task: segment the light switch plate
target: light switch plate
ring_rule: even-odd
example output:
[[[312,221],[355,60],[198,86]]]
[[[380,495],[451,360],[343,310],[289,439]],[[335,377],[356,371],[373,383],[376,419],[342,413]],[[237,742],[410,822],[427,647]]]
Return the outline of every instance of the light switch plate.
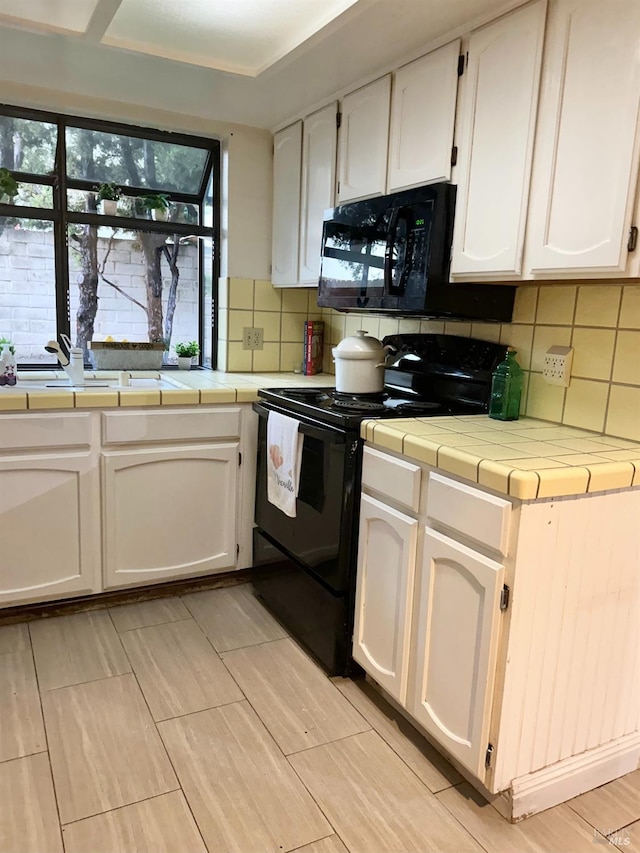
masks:
[[[543,370],[543,375],[544,381],[550,384],[568,387],[570,383],[571,370],[573,355],[573,348],[565,346],[554,345],[548,349],[545,355]]]

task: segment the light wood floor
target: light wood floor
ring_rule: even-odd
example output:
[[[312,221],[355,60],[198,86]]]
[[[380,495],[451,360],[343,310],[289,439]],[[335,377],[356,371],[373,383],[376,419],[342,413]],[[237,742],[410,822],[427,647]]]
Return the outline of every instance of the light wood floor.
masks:
[[[599,844],[640,852],[640,771],[512,827],[465,783],[453,768],[364,682],[327,678],[252,595],[247,585],[0,627],[0,853],[370,853],[593,853]]]

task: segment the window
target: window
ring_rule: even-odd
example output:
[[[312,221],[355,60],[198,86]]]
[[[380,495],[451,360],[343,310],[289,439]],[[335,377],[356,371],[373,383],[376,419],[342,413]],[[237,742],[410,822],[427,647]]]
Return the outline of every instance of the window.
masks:
[[[55,359],[43,349],[47,340],[64,332],[87,353],[90,340],[164,341],[166,347],[165,362],[173,361],[172,346],[179,341],[198,340],[203,366],[215,366],[216,337],[214,319],[218,270],[219,220],[219,142],[212,140],[0,105],[0,166],[9,169],[19,184],[18,194],[6,204],[0,197],[0,337],[10,338],[15,344],[20,366],[55,365]],[[110,210],[100,203],[99,184],[114,184],[119,197]]]

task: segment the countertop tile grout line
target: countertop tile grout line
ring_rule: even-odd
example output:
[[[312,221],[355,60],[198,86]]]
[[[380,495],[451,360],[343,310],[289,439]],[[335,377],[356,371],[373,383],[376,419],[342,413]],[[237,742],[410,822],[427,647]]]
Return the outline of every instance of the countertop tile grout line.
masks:
[[[51,780],[56,808],[60,841],[62,850],[66,852],[66,847],[62,830],[58,792],[56,781],[52,766],[46,717],[45,717],[43,705],[43,693],[40,687],[40,682],[37,669],[30,627],[29,623],[26,623],[32,660],[36,682],[46,748],[47,759]]]

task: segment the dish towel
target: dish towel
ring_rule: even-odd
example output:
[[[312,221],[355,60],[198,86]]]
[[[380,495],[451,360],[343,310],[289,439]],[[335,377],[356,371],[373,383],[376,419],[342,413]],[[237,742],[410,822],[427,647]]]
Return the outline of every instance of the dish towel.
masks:
[[[303,436],[298,432],[299,420],[271,411],[268,416],[267,429],[267,499],[289,517],[296,518],[296,503],[299,487],[303,442]]]

